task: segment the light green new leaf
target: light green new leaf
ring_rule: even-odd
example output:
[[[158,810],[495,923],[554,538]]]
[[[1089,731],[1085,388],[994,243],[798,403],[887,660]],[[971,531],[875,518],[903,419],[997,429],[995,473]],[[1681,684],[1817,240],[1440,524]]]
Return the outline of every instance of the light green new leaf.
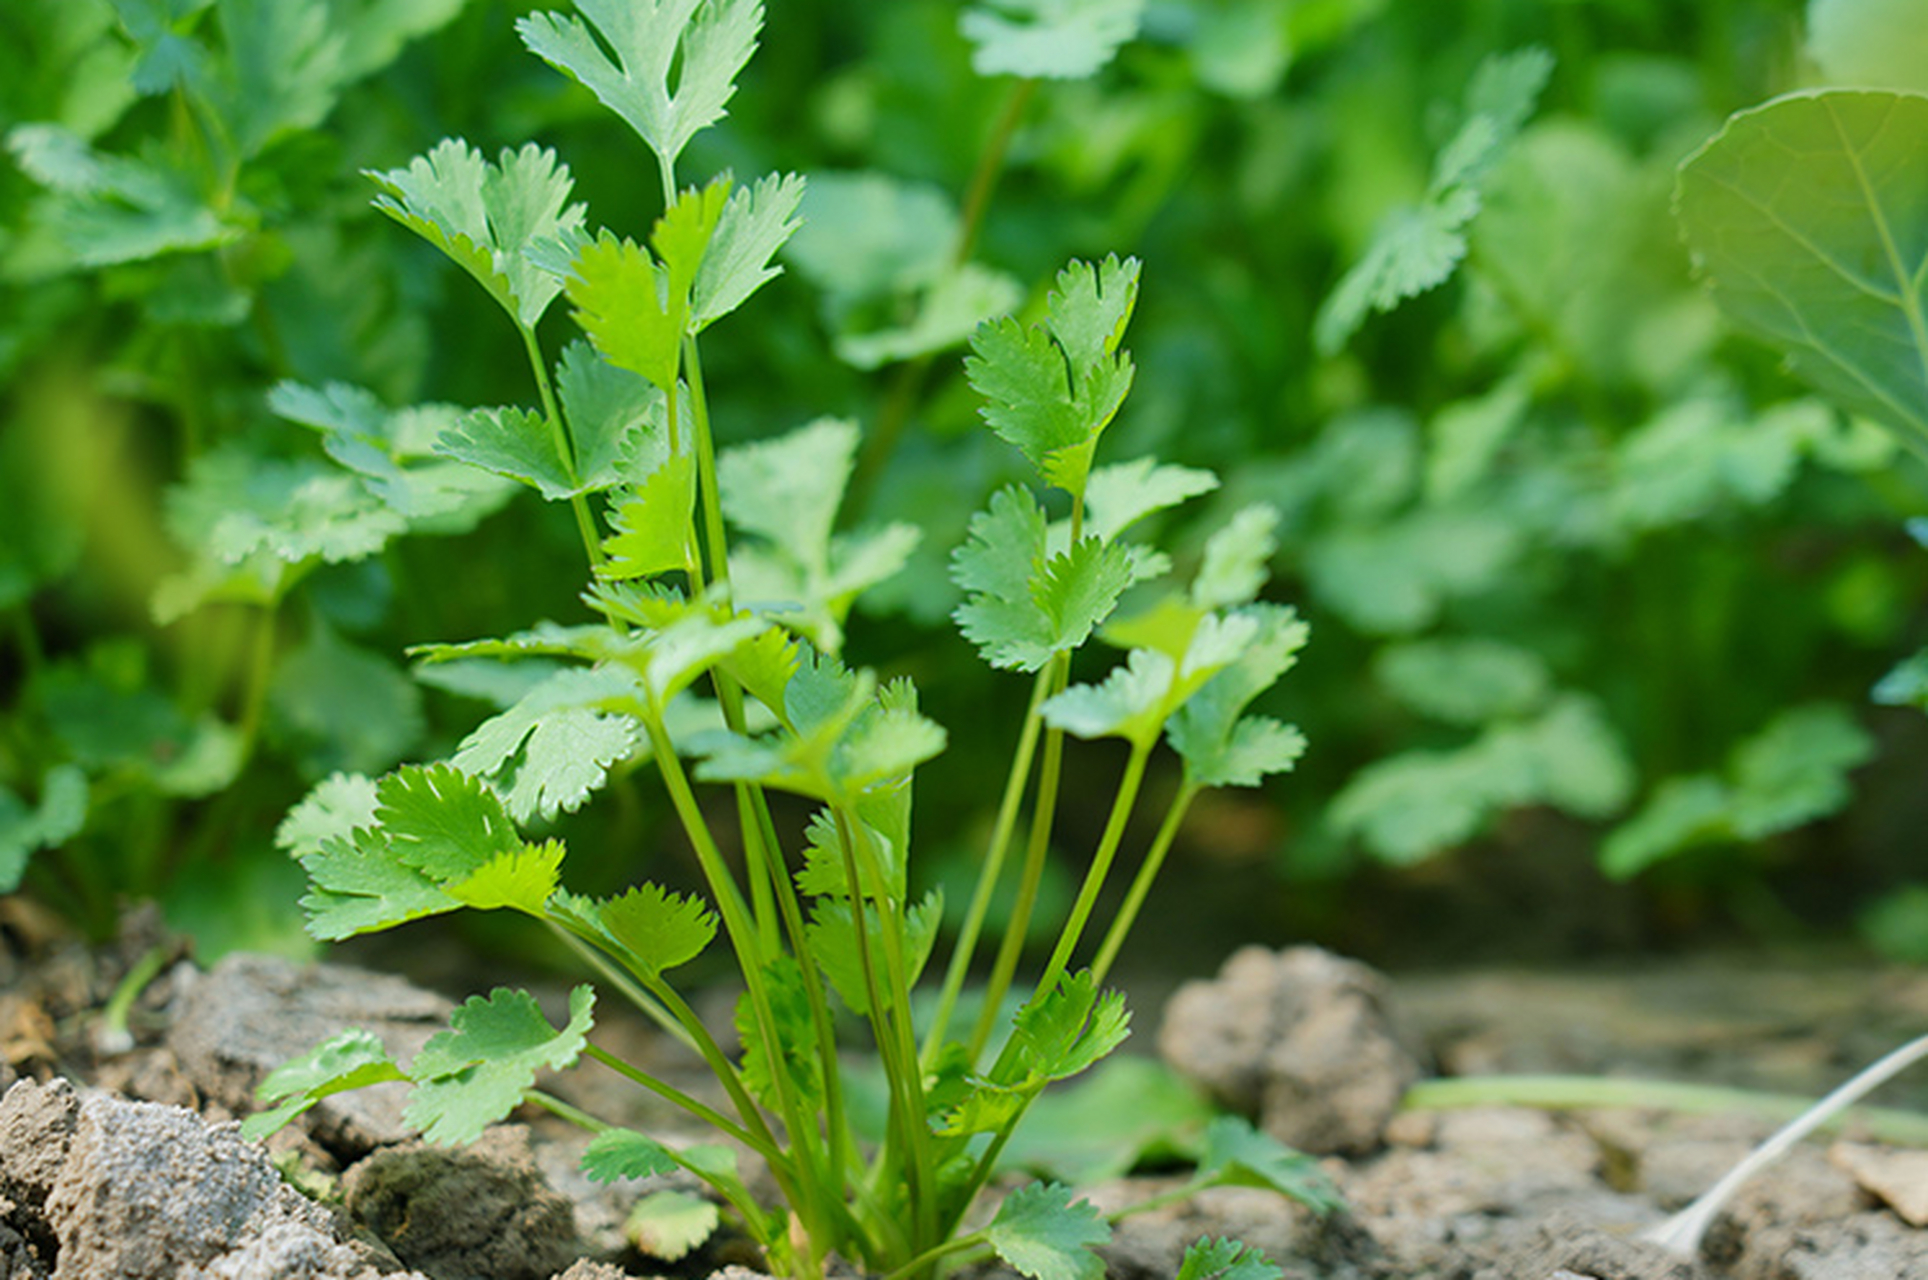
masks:
[[[607,559],[596,571],[606,579],[650,578],[689,567],[694,561],[693,537],[696,482],[694,454],[685,453],[668,458],[636,486],[619,494],[609,509],[612,533],[602,543]]]
[[[836,335],[833,346],[839,358],[858,369],[873,370],[892,363],[941,352],[965,343],[982,323],[1009,313],[1023,301],[1024,291],[1011,275],[973,262],[953,266],[948,264],[926,284],[909,289],[901,305],[870,308],[832,308],[833,312],[854,312],[854,319],[873,323],[877,313],[889,317],[880,327],[860,327],[848,317]]]
[[[537,916],[542,915],[549,898],[556,892],[565,849],[561,841],[551,840],[539,845],[530,845],[500,855],[468,877],[448,884],[444,891],[463,905],[478,910],[510,909]]]
[[[723,117],[735,78],[755,48],[764,13],[758,0],[576,0],[576,5],[594,27],[594,33],[577,18],[551,13],[530,14],[518,20],[516,30],[531,51],[586,87],[637,131],[669,172],[692,136]],[[669,88],[673,66],[676,70],[676,90]]]
[[[1028,78],[1083,79],[1094,75],[1114,58],[1118,49],[1138,35],[1146,0],[985,0],[966,9],[958,20],[961,32],[974,46],[972,65],[977,74],[987,76],[1007,74]]]
[[[1875,88],[1928,92],[1928,7],[1919,0],[1808,0],[1807,19],[1809,52],[1831,84],[1844,87]]]
[[[1097,439],[1119,409],[1131,385],[1135,368],[1118,346],[1136,302],[1139,279],[1138,260],[1109,257],[1097,267],[1074,261],[1065,267],[1047,299],[1045,324],[1026,326],[1011,318],[983,325],[974,336],[965,371],[972,386],[985,400],[982,416],[999,436],[1020,449],[1048,482],[1076,495],[1084,492]]]
[[[1188,1248],[1183,1258],[1176,1280],[1281,1280],[1283,1271],[1258,1249],[1231,1238],[1200,1239]]]
[[[590,1181],[604,1183],[625,1179],[639,1179],[675,1173],[680,1166],[667,1147],[640,1133],[629,1129],[611,1128],[598,1133],[585,1148],[579,1164]]]
[[[1681,167],[1675,206],[1688,241],[1723,311],[1738,327],[1784,352],[1795,372],[1851,412],[1875,417],[1896,430],[1918,451],[1928,450],[1928,146],[1928,95],[1867,91],[1811,91],[1788,95],[1738,115]]]
[[[611,945],[633,970],[653,977],[692,960],[706,948],[717,932],[717,918],[700,900],[672,893],[647,882],[613,898],[597,900],[561,893],[549,905],[555,917],[600,943]]]
[[[1128,1036],[1130,1017],[1121,992],[1106,992],[1101,995],[1089,969],[1067,976],[1059,985],[1030,999],[1015,1015],[1012,1042],[1017,1052],[1015,1061],[1023,1074],[1018,1081],[1005,1081],[1024,1086],[1065,1079],[1083,1072],[1115,1049]]]
[[[1191,588],[1192,602],[1204,610],[1247,604],[1255,598],[1269,576],[1269,563],[1277,545],[1275,532],[1279,517],[1278,511],[1268,504],[1260,503],[1243,508],[1208,540],[1202,562]]]
[[[641,375],[667,394],[674,389],[680,356],[685,308],[666,298],[667,276],[645,248],[605,231],[578,252],[565,287],[575,310],[574,317],[606,360],[616,366]]]
[[[571,991],[569,1023],[559,1031],[546,1020],[532,995],[499,987],[487,997],[471,997],[451,1017],[450,1029],[431,1038],[406,1068],[415,1085],[403,1115],[433,1144],[462,1144],[474,1141],[487,1126],[504,1119],[520,1104],[540,1070],[569,1067],[581,1053],[593,1021],[594,991],[584,984]]]
[[[380,1040],[371,1031],[352,1029],[337,1034],[270,1071],[255,1091],[258,1099],[276,1106],[245,1118],[241,1130],[243,1137],[255,1141],[265,1139],[328,1096],[375,1084],[406,1080],[405,1074],[394,1064]]]
[[[573,446],[575,493],[599,492],[611,488],[625,476],[638,474],[632,467],[637,460],[655,461],[659,452],[666,452],[666,404],[664,394],[644,379],[597,357],[591,344],[578,340],[565,347],[556,369],[556,387]]]
[[[1127,547],[1089,537],[1058,555],[1048,555],[1049,533],[1042,508],[1030,493],[1012,486],[994,494],[988,510],[972,517],[969,539],[952,554],[951,579],[970,595],[953,615],[965,637],[976,645],[987,662],[999,668],[1036,671],[1059,652],[1078,648],[1110,614],[1123,592],[1135,579],[1134,560]]]
[[[89,790],[84,772],[72,765],[60,765],[50,769],[42,779],[39,804],[31,808],[7,789],[0,786],[0,893],[10,893],[19,887],[30,855],[40,849],[58,846],[82,830],[87,815]]]
[[[1603,841],[1598,860],[1602,873],[1614,880],[1627,880],[1652,866],[1693,848],[1732,838],[1732,796],[1724,780],[1710,773],[1664,778],[1637,813],[1614,829]]]
[[[528,253],[537,242],[578,232],[582,224],[584,205],[567,203],[573,185],[570,173],[549,150],[528,143],[519,151],[503,150],[497,164],[486,163],[481,153],[459,139],[446,139],[428,153],[415,159],[406,169],[366,173],[382,190],[374,206],[431,242],[471,274],[525,331],[533,329],[561,289],[561,281],[532,262]]]
[[[1097,1209],[1087,1201],[1073,1201],[1071,1190],[1063,1185],[1031,1183],[1006,1196],[984,1235],[1002,1259],[1033,1280],[1102,1280],[1106,1268],[1091,1247],[1109,1242],[1111,1229]]]
[[[635,698],[636,678],[621,666],[592,668],[567,668],[541,680],[506,710],[484,722],[466,737],[450,763],[463,772],[494,780],[501,787],[504,807],[515,819],[552,818],[560,811],[575,811],[604,782],[609,766],[634,752],[641,737],[634,719],[605,709],[611,704]]]
[[[761,286],[782,272],[770,261],[801,224],[797,214],[805,189],[804,179],[796,174],[771,174],[751,186],[734,190],[723,210],[695,278],[692,294],[692,332],[698,332],[738,307]]]
[[[859,434],[855,422],[824,417],[778,437],[725,450],[718,458],[718,479],[725,514],[741,530],[790,545],[791,554],[820,572],[826,572],[830,537],[853,465]]]
[[[1101,684],[1075,684],[1045,702],[1041,711],[1048,725],[1083,738],[1119,736],[1141,747],[1153,742],[1164,724],[1178,669],[1171,658],[1152,649],[1132,648],[1125,664],[1114,669]]]
[[[1113,541],[1129,527],[1149,515],[1219,488],[1219,479],[1214,473],[1200,469],[1158,464],[1153,458],[1146,457],[1093,469],[1086,486],[1086,531],[1106,542]]]
[[[1306,642],[1310,631],[1291,608],[1261,603],[1241,612],[1257,624],[1257,633],[1230,664],[1207,681],[1174,715],[1167,730],[1170,743],[1184,761],[1187,780],[1205,786],[1256,786],[1264,776],[1291,769],[1307,745],[1301,731],[1266,717],[1244,717],[1245,708],[1296,662],[1297,654]]]
[[[767,620],[741,615],[721,621],[702,611],[692,611],[650,637],[641,671],[657,707],[665,705],[703,674],[769,628]]]

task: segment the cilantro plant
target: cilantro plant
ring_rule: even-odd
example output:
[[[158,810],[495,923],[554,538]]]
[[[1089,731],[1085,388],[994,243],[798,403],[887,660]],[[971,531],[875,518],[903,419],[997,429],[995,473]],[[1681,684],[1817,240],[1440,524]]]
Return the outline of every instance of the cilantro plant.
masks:
[[[1018,1187],[982,1226],[965,1226],[1019,1123],[1046,1088],[1103,1060],[1129,1033],[1123,998],[1102,988],[1194,797],[1291,769],[1305,744],[1297,730],[1248,708],[1292,666],[1308,632],[1291,608],[1261,600],[1277,515],[1262,503],[1243,508],[1206,541],[1187,580],[1172,584],[1173,558],[1133,533],[1150,517],[1218,486],[1212,473],[1139,459],[1101,464],[1098,450],[1135,380],[1123,339],[1139,295],[1139,263],[1115,258],[1065,267],[1035,320],[999,319],[977,327],[965,369],[989,428],[1028,462],[1035,482],[997,490],[951,557],[959,628],[991,668],[1028,675],[1031,691],[976,884],[927,1021],[914,1016],[912,993],[935,955],[942,895],[913,893],[913,779],[947,744],[911,682],[847,664],[843,653],[854,600],[903,565],[922,531],[910,523],[839,527],[859,440],[855,424],[823,418],[774,438],[718,449],[701,341],[778,273],[771,259],[796,229],[803,182],[792,174],[682,186],[677,167],[690,140],[721,117],[763,22],[756,0],[578,0],[579,15],[533,13],[517,23],[523,42],[627,122],[657,159],[665,210],[643,243],[590,226],[562,161],[534,144],[489,158],[457,139],[374,179],[380,209],[456,261],[504,312],[527,354],[537,406],[471,409],[435,436],[433,453],[569,506],[586,561],[591,621],[416,649],[426,663],[547,663],[515,704],[476,728],[447,761],[328,781],[283,827],[312,883],[303,904],[314,936],[335,940],[461,909],[514,911],[540,920],[714,1070],[721,1100],[691,1096],[596,1044],[592,988],[578,987],[560,1030],[520,991],[472,998],[413,1060],[399,1064],[366,1032],[341,1035],[271,1075],[249,1132],[268,1133],[335,1092],[387,1080],[411,1083],[408,1118],[433,1141],[467,1141],[529,1100],[593,1130],[585,1167],[604,1181],[685,1170],[709,1184],[782,1274],[818,1277],[833,1253],[885,1274],[923,1275],[953,1255],[988,1249],[1039,1280],[1098,1276],[1107,1223],[1062,1184]],[[587,801],[615,769],[646,763],[659,777],[707,886],[690,896],[647,882],[604,898],[564,889],[565,842],[524,831]],[[1128,749],[1106,823],[1046,963],[1002,1026],[1054,829],[1067,738],[1120,738]],[[537,1073],[587,1056],[705,1121],[763,1162],[784,1203],[757,1203],[728,1146],[676,1148],[586,1114],[538,1086]],[[1253,1182],[1329,1205],[1314,1167],[1235,1120],[1210,1129],[1196,1184]],[[726,1052],[669,976],[719,941],[743,978],[736,1057]],[[1161,740],[1183,761],[1180,783],[1113,916],[1098,915]],[[403,488],[422,479],[331,412],[329,395],[284,387],[283,411],[325,427],[331,455],[352,470]],[[1021,59],[1039,27],[1068,23],[1101,46],[1117,22],[1066,6],[1001,4],[971,19]],[[888,1083],[882,1132],[860,1133],[838,1044],[845,1015],[861,1021]],[[1273,1274],[1247,1250],[1207,1241],[1185,1265],[1192,1276]],[[551,363],[538,330],[559,299],[583,332]],[[1073,681],[1073,661],[1096,638],[1126,654],[1101,680]],[[987,993],[969,1018],[960,997],[979,951],[996,940]],[[984,936],[992,894],[1010,875],[1018,901],[1001,941]],[[816,807],[802,834],[780,831],[770,792],[799,796]],[[733,830],[722,837],[702,788],[728,794]]]

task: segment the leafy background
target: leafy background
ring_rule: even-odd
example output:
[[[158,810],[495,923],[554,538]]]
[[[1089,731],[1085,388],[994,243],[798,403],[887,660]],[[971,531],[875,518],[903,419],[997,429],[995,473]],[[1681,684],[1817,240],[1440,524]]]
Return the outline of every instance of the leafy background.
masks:
[[[1037,306],[1062,261],[1126,251],[1144,260],[1135,395],[1113,431],[1117,453],[1221,470],[1229,483],[1174,533],[1188,546],[1255,499],[1280,508],[1274,588],[1313,624],[1303,675],[1280,708],[1312,742],[1297,772],[1249,800],[1200,802],[1155,961],[1210,964],[1228,930],[1271,941],[1311,936],[1384,960],[1838,938],[1857,925],[1894,953],[1928,953],[1911,867],[1928,812],[1928,727],[1869,691],[1928,636],[1928,555],[1906,530],[1924,504],[1921,466],[1878,428],[1844,416],[1728,327],[1692,271],[1671,211],[1677,165],[1736,109],[1843,74],[1838,49],[1862,4],[1323,0],[1097,0],[1074,6],[1084,37],[1042,53],[994,26],[1038,5],[778,4],[724,125],[691,144],[687,172],[802,170],[811,182],[783,277],[705,351],[719,431],[741,442],[834,414],[866,428],[847,518],[914,521],[929,531],[910,569],[874,591],[849,627],[852,657],[914,673],[953,744],[918,810],[941,879],[945,833],[986,823],[1021,696],[957,639],[945,555],[1017,461],[979,429],[959,347],[979,318]],[[403,648],[579,617],[576,531],[562,507],[442,473],[427,444],[469,405],[531,404],[524,354],[474,283],[374,211],[369,180],[458,135],[490,155],[532,139],[559,150],[599,221],[637,235],[661,209],[627,129],[520,47],[512,5],[469,0],[19,0],[0,17],[0,416],[0,875],[94,931],[109,928],[119,896],[154,892],[209,951],[240,944],[296,948],[299,875],[274,837],[288,806],[327,776],[449,756],[477,716],[526,692],[476,664],[410,671]],[[622,779],[599,816],[556,816],[578,848],[606,847],[612,886],[662,861],[663,799]],[[1009,144],[981,222],[967,211],[983,154]],[[1103,819],[1071,806],[1065,843]]]

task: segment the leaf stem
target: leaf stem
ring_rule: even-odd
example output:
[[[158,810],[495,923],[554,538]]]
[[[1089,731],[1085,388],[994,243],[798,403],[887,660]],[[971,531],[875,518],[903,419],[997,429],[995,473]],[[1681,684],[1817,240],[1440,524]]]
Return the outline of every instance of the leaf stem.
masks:
[[[535,331],[518,320],[517,324],[536,382],[546,422],[550,428],[552,444],[567,473],[574,480],[580,481],[574,452],[565,421]],[[576,524],[592,569],[600,569],[606,559],[595,523],[584,495],[577,493],[570,500]]]
[[[633,1066],[618,1056],[593,1044],[585,1044],[584,1055],[649,1090],[754,1151],[766,1160],[787,1164],[767,1130],[761,1138],[716,1109],[678,1088]]]
[[[695,1040],[687,1029],[660,1003],[593,945],[553,919],[542,917],[545,926],[603,979],[618,990],[627,1000],[661,1029],[693,1051],[699,1051]]]
[[[1171,804],[1156,836],[1133,880],[1125,900],[1112,920],[1092,967],[1094,982],[1101,985],[1143,905],[1181,826],[1192,801],[1202,788],[1188,781],[1183,785]]]
[[[1120,845],[1140,788],[1154,740],[1134,745],[1110,812],[1105,830],[1064,929],[1036,989],[1041,993],[1051,991],[1063,977]]]

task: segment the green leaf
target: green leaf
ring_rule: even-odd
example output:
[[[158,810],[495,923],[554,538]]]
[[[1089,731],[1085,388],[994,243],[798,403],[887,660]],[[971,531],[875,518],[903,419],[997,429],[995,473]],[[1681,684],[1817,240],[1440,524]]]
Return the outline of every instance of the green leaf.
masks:
[[[1877,418],[1921,449],[1928,448],[1928,193],[1928,96],[1884,92],[1810,91],[1789,95],[1731,117],[1722,131],[1682,165],[1676,197],[1677,212],[1690,246],[1723,311],[1739,328],[1781,350],[1796,373],[1851,412]]]
[[[1003,1260],[1033,1280],[1102,1280],[1106,1268],[1091,1247],[1109,1242],[1111,1229],[1095,1207],[1085,1200],[1073,1201],[1071,1189],[1061,1185],[1032,1183],[1017,1189],[1004,1199],[984,1235]]]
[[[285,816],[276,829],[274,843],[298,859],[320,852],[330,840],[348,838],[356,828],[373,826],[378,805],[376,782],[372,779],[361,775],[336,773],[320,782]]]
[[[1188,780],[1204,786],[1255,786],[1267,775],[1292,769],[1306,745],[1302,732],[1266,717],[1244,717],[1245,708],[1292,667],[1310,632],[1289,607],[1265,604],[1249,607],[1243,614],[1256,620],[1258,633],[1231,664],[1210,679],[1172,716],[1168,740],[1184,761]]]
[[[1544,705],[1551,691],[1551,675],[1544,661],[1532,651],[1485,636],[1414,641],[1387,647],[1378,654],[1373,665],[1374,678],[1396,698],[1414,711],[1451,724],[1476,725],[1498,718],[1512,718],[1529,714]]]
[[[432,1037],[410,1063],[407,1074],[416,1083],[403,1115],[433,1144],[461,1144],[474,1141],[487,1126],[503,1119],[518,1106],[540,1070],[569,1067],[582,1052],[593,1020],[594,991],[584,984],[571,991],[569,1023],[559,1031],[546,1020],[532,995],[499,987],[487,997],[473,996],[452,1014],[450,1029]]]
[[[1928,24],[1924,24],[1920,0],[1810,0],[1807,7],[1808,51],[1829,81],[1835,85],[1928,92]]]
[[[85,774],[73,765],[60,765],[48,770],[42,780],[39,803],[31,808],[7,789],[0,786],[0,893],[11,893],[19,887],[30,855],[39,850],[57,847],[81,831],[88,812],[89,790]]]
[[[1418,206],[1393,210],[1380,226],[1361,260],[1348,271],[1321,306],[1314,325],[1318,349],[1329,355],[1340,349],[1372,313],[1389,311],[1407,299],[1428,291],[1447,280],[1467,253],[1466,228],[1481,209],[1485,179],[1525,123],[1553,68],[1553,58],[1542,49],[1528,48],[1486,58],[1469,87],[1465,121],[1439,153],[1428,190]]]
[[[987,401],[981,414],[999,436],[1020,449],[1048,482],[1076,495],[1084,491],[1097,438],[1115,415],[1131,385],[1134,370],[1129,357],[1117,349],[1137,299],[1139,272],[1138,260],[1108,257],[1100,266],[1073,261],[1061,272],[1047,301],[1044,325],[1023,326],[1011,318],[985,325],[975,334],[965,368],[971,385]]]
[[[591,344],[578,340],[565,347],[556,369],[556,387],[573,444],[576,493],[600,492],[615,486],[624,476],[637,474],[635,463],[644,457],[654,462],[659,451],[666,455],[666,401],[663,393],[644,379],[597,357]]]
[[[1092,470],[1086,486],[1086,531],[1109,543],[1142,518],[1218,488],[1220,481],[1211,471],[1159,464],[1148,456]]]
[[[1871,700],[1879,704],[1896,706],[1909,705],[1928,712],[1928,649],[1924,649],[1897,665],[1880,680],[1870,694]]]
[[[573,185],[570,173],[549,150],[528,143],[519,151],[503,150],[497,164],[486,163],[481,153],[459,139],[447,139],[403,169],[366,173],[382,191],[374,205],[439,248],[478,281],[523,329],[532,330],[561,289],[561,281],[532,262],[529,252],[537,242],[573,233],[581,228],[585,206],[567,203]]]
[[[207,251],[238,239],[244,231],[206,206],[190,176],[172,167],[96,152],[78,136],[55,124],[26,124],[8,131],[6,141],[20,166],[30,177],[58,194],[48,211],[58,240],[77,265],[90,268],[145,261],[169,254]]]
[[[1101,684],[1076,684],[1047,700],[1042,709],[1046,724],[1079,737],[1120,736],[1140,747],[1152,743],[1163,726],[1177,673],[1175,663],[1168,656],[1149,649],[1132,649],[1125,665],[1114,668]]]
[[[1719,777],[1709,774],[1671,777],[1661,781],[1640,811],[1609,833],[1601,847],[1598,863],[1603,874],[1614,880],[1627,880],[1652,866],[1695,847],[1732,838],[1732,798],[1727,786]]]
[[[597,569],[602,577],[619,580],[656,576],[684,569],[692,563],[696,482],[694,455],[687,453],[668,458],[640,483],[618,495],[609,512],[612,532],[603,545],[608,561]]]
[[[1842,809],[1852,796],[1847,774],[1875,756],[1875,741],[1846,708],[1836,704],[1817,704],[1789,709],[1736,749],[1731,764],[1734,797],[1733,824],[1736,835],[1743,840],[1754,840],[1791,829]]]
[[[594,1182],[605,1183],[626,1179],[639,1179],[674,1174],[680,1166],[667,1147],[639,1132],[620,1128],[608,1128],[595,1135],[584,1150],[580,1164],[587,1177]]]
[[[1288,1147],[1257,1129],[1241,1117],[1220,1115],[1207,1126],[1204,1151],[1199,1162],[1199,1177],[1209,1179],[1212,1185],[1255,1186],[1273,1190],[1319,1213],[1333,1213],[1345,1207],[1341,1193],[1317,1158]]]
[[[672,893],[647,882],[613,898],[595,900],[562,893],[550,905],[557,918],[611,946],[630,968],[653,977],[696,958],[709,944],[717,930],[717,918],[700,900]]]
[[[1114,58],[1119,48],[1137,36],[1146,0],[985,0],[964,10],[959,21],[960,31],[973,45],[972,68],[983,77],[1007,74],[1027,78],[1084,79],[1094,75]]]
[[[801,224],[797,214],[805,189],[804,179],[796,174],[771,175],[733,192],[718,221],[707,252],[697,272],[692,293],[692,328],[696,333],[737,308],[762,286],[782,272],[770,261]]]
[[[462,904],[445,894],[437,881],[418,868],[397,861],[388,842],[376,831],[360,830],[348,836],[324,839],[321,850],[300,859],[313,887],[301,900],[311,936],[326,941],[334,941],[457,909]]]
[[[581,84],[637,131],[669,172],[692,136],[722,118],[737,75],[755,48],[764,13],[758,0],[576,0],[577,7],[594,26],[594,34],[578,19],[552,13],[530,14],[516,21],[523,43],[534,53]],[[676,70],[676,89],[669,88],[673,66]]]
[[[760,1101],[776,1110],[778,1072],[793,1098],[802,1099],[806,1113],[819,1109],[825,1096],[816,1025],[811,1015],[802,972],[793,958],[781,956],[765,964],[763,972],[764,985],[769,997],[773,1042],[763,1035],[747,990],[737,1004],[736,1025],[743,1047],[742,1070],[745,1087]]]
[[[252,1142],[265,1139],[328,1096],[375,1084],[404,1080],[408,1077],[394,1064],[380,1040],[372,1033],[358,1028],[339,1033],[271,1071],[257,1087],[256,1097],[275,1106],[247,1117],[242,1123],[241,1134]]]
[[[709,1200],[677,1190],[662,1190],[643,1197],[631,1209],[624,1222],[623,1231],[630,1244],[646,1256],[668,1262],[677,1262],[709,1238],[721,1223],[718,1207]]]
[[[857,944],[852,907],[849,900],[822,899],[815,904],[808,930],[812,952],[820,968],[846,1006],[860,1016],[869,1016],[870,1004],[864,981],[861,952]],[[930,955],[942,917],[943,894],[934,890],[903,914],[902,947],[907,968],[906,986],[914,987]],[[874,903],[865,901],[864,910],[871,962],[887,999],[891,992],[881,931],[885,926]]]
[[[1192,601],[1202,609],[1217,609],[1251,602],[1269,577],[1269,561],[1277,546],[1275,532],[1280,513],[1268,504],[1258,503],[1243,508],[1207,541],[1203,560],[1191,588]]]
[[[405,766],[377,783],[379,834],[398,862],[446,884],[474,873],[500,854],[519,851],[523,846],[497,795],[484,782],[450,765]]]
[[[447,894],[465,906],[478,910],[511,909],[538,916],[543,914],[548,900],[558,887],[560,866],[566,850],[560,841],[552,840],[539,845],[529,845],[500,855],[464,879],[450,883],[445,888]]]
[[[482,723],[464,739],[451,762],[456,769],[498,782],[507,814],[520,821],[574,811],[605,782],[609,766],[635,752],[640,736],[634,719],[604,709],[611,703],[635,696],[636,679],[620,667],[567,668],[541,681],[505,711]]]
[[[999,1166],[1087,1186],[1122,1177],[1141,1163],[1163,1165],[1175,1159],[1193,1156],[1197,1135],[1214,1114],[1214,1108],[1174,1070],[1156,1058],[1132,1054],[1114,1054],[1075,1081],[1053,1087],[1037,1097],[1003,1151]]]
[[[900,305],[853,310],[835,337],[834,347],[838,357],[856,368],[870,370],[963,345],[981,324],[1008,313],[1023,301],[1023,289],[1011,275],[973,263],[953,265],[947,264],[929,283],[910,289]],[[874,312],[888,317],[880,326],[858,325]]]
[[[969,539],[952,554],[951,577],[969,595],[953,614],[963,634],[977,646],[986,661],[999,668],[1036,671],[1056,654],[1078,648],[1108,616],[1133,578],[1133,559],[1123,546],[1089,537],[1064,552],[1048,556],[1049,534],[1042,509],[1027,491],[1012,486],[994,493],[988,510],[972,517]]]
[[[1233,1239],[1201,1239],[1188,1248],[1183,1258],[1176,1280],[1281,1280],[1283,1271],[1260,1250]]]
[[[1110,1053],[1128,1036],[1130,1016],[1121,993],[1113,991],[1100,995],[1090,970],[1069,975],[1053,989],[1034,996],[1016,1013],[1012,1041],[1025,1086],[1076,1076]]]

